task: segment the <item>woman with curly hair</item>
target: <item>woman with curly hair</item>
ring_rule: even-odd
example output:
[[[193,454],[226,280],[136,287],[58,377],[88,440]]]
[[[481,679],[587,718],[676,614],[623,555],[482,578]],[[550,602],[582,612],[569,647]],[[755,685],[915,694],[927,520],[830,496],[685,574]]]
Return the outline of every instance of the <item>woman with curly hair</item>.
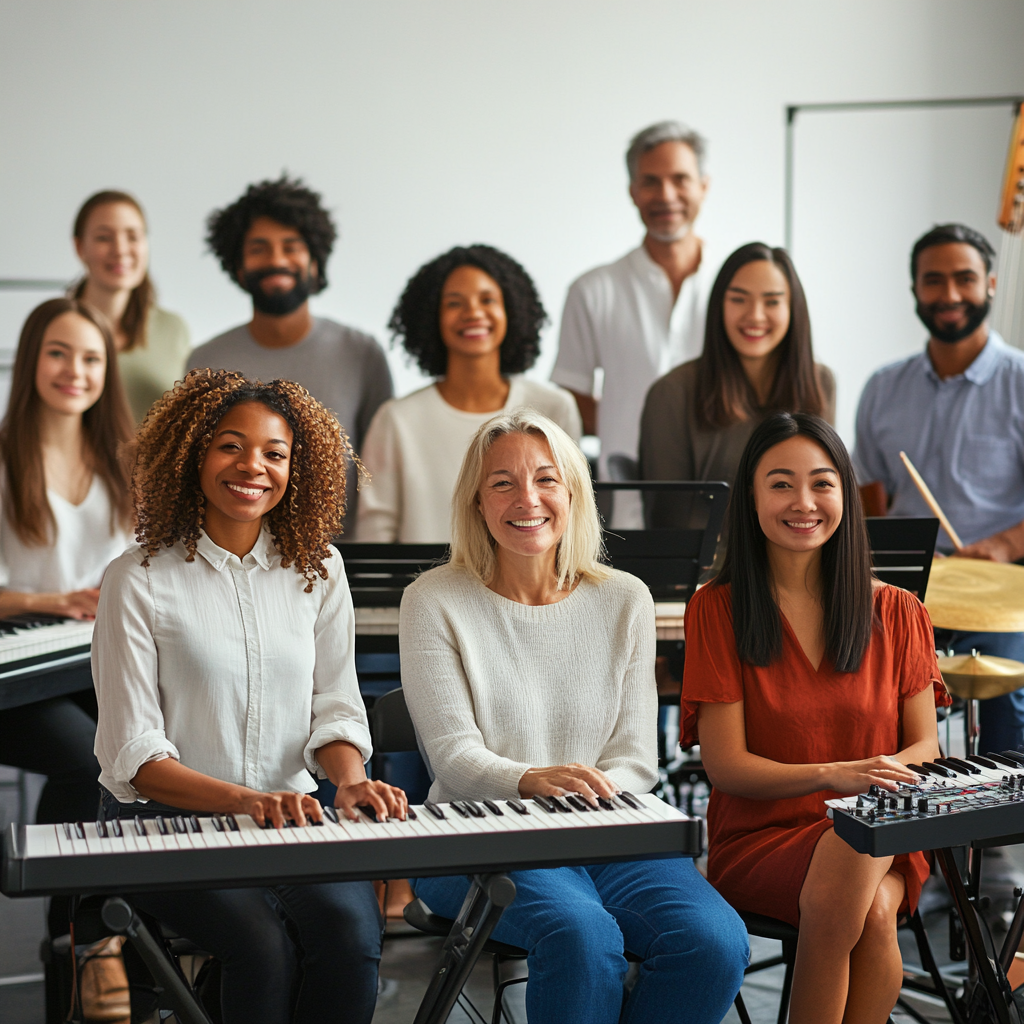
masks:
[[[433,384],[403,398],[384,403],[374,417],[360,454],[374,481],[361,492],[357,524],[358,541],[445,542],[449,539],[450,499],[463,454],[478,428],[496,414],[528,406],[551,418],[578,442],[582,430],[577,407],[568,391],[520,376],[536,362],[546,314],[533,282],[519,263],[493,247],[479,244],[454,248],[421,267],[409,282],[391,317],[390,328],[425,373],[439,378]]]
[[[345,503],[345,467],[353,452],[337,420],[301,387],[288,381],[254,382],[232,372],[194,371],[154,406],[138,432],[132,480],[139,543],[113,562],[99,604],[92,665],[100,710],[97,745],[106,817],[203,812],[247,814],[264,826],[307,825],[322,819],[313,776],[327,777],[339,787],[334,806],[353,819],[358,805],[370,805],[380,818],[406,816],[404,793],[366,778],[363,766],[372,749],[354,669],[354,612],[340,558],[330,543],[339,530]],[[346,1020],[370,1022],[376,997],[382,923],[370,881],[180,893],[146,893],[135,900],[142,909],[198,943],[222,962],[221,1005],[224,1022],[319,1022],[337,1018],[338,992],[345,995]]]

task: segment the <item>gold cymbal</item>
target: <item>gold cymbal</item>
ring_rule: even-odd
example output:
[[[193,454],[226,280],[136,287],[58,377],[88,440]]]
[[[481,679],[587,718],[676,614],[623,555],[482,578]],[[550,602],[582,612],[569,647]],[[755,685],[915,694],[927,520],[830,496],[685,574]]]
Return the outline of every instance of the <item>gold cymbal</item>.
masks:
[[[1024,566],[973,559],[952,557],[934,559],[924,602],[935,627],[970,632],[1024,632]]]
[[[964,699],[988,699],[1006,694],[1024,686],[1024,664],[1010,659],[974,654],[968,655],[957,655],[950,657],[939,657],[938,662],[944,682],[950,692]]]

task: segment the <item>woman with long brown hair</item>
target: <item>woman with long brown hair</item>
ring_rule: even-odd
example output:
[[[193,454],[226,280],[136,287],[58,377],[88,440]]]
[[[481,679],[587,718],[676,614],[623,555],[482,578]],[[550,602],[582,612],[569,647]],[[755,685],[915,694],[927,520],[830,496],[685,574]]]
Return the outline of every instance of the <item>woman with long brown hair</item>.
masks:
[[[640,478],[649,480],[733,480],[743,449],[756,426],[771,412],[806,412],[834,421],[835,383],[830,369],[814,362],[809,314],[803,288],[787,251],[756,242],[744,245],[730,255],[717,275],[709,300],[703,352],[698,359],[682,364],[655,382],[647,394],[641,423]],[[686,500],[660,494],[650,508],[652,526],[689,526]]]
[[[129,544],[128,481],[118,457],[118,447],[130,437],[131,423],[119,379],[112,332],[103,317],[75,299],[59,298],[46,301],[30,313],[23,328],[15,360],[9,404],[0,431],[0,618],[52,616],[85,620],[94,618],[105,566]],[[94,755],[95,703],[91,689],[76,695],[39,701],[0,711],[0,753],[3,763],[48,776],[35,815],[39,823],[90,820],[98,810],[98,765]],[[66,906],[51,913],[51,932],[66,931]]]
[[[135,422],[140,422],[151,405],[180,378],[190,349],[189,331],[181,317],[157,306],[155,289],[149,275],[149,249],[147,220],[139,202],[127,192],[106,189],[88,197],[77,213],[73,228],[75,250],[85,269],[85,276],[71,288],[71,294],[103,312],[111,322],[124,386]]]

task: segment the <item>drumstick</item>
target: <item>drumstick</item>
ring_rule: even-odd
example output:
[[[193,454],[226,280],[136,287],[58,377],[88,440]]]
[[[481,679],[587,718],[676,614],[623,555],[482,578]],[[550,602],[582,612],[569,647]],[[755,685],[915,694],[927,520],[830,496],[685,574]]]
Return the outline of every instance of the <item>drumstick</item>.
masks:
[[[963,549],[964,545],[955,531],[925,482],[904,451],[900,451],[899,455],[910,475],[925,501],[937,518],[958,551]]]

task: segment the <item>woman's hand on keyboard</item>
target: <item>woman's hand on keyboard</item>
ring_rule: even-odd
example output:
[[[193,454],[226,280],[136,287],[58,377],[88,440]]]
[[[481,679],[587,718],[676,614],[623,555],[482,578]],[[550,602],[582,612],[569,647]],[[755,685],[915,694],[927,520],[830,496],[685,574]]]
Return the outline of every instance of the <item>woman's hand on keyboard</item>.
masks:
[[[241,813],[248,814],[260,825],[264,825],[268,822],[275,828],[283,828],[288,820],[294,821],[296,825],[304,826],[314,821],[321,821],[323,816],[320,804],[314,797],[307,794],[283,791],[279,792],[261,792],[249,790],[243,795]]]
[[[896,791],[901,785],[916,784],[920,777],[901,762],[890,756],[882,755],[868,759],[848,762],[836,762],[828,765],[826,777],[828,788],[845,795],[866,793],[872,784],[891,791]]]
[[[408,804],[405,791],[377,780],[366,779],[348,786],[339,786],[334,804],[348,819],[358,821],[357,807],[371,808],[379,821],[390,819],[406,820]]]
[[[577,763],[567,765],[533,768],[528,769],[520,779],[518,788],[520,796],[527,798],[537,795],[544,796],[561,796],[567,793],[577,793],[593,805],[599,797],[610,798],[620,791],[618,786],[600,770]]]
[[[27,610],[42,614],[51,615],[80,620],[95,620],[100,588],[88,588],[72,592],[31,595],[31,607]]]

